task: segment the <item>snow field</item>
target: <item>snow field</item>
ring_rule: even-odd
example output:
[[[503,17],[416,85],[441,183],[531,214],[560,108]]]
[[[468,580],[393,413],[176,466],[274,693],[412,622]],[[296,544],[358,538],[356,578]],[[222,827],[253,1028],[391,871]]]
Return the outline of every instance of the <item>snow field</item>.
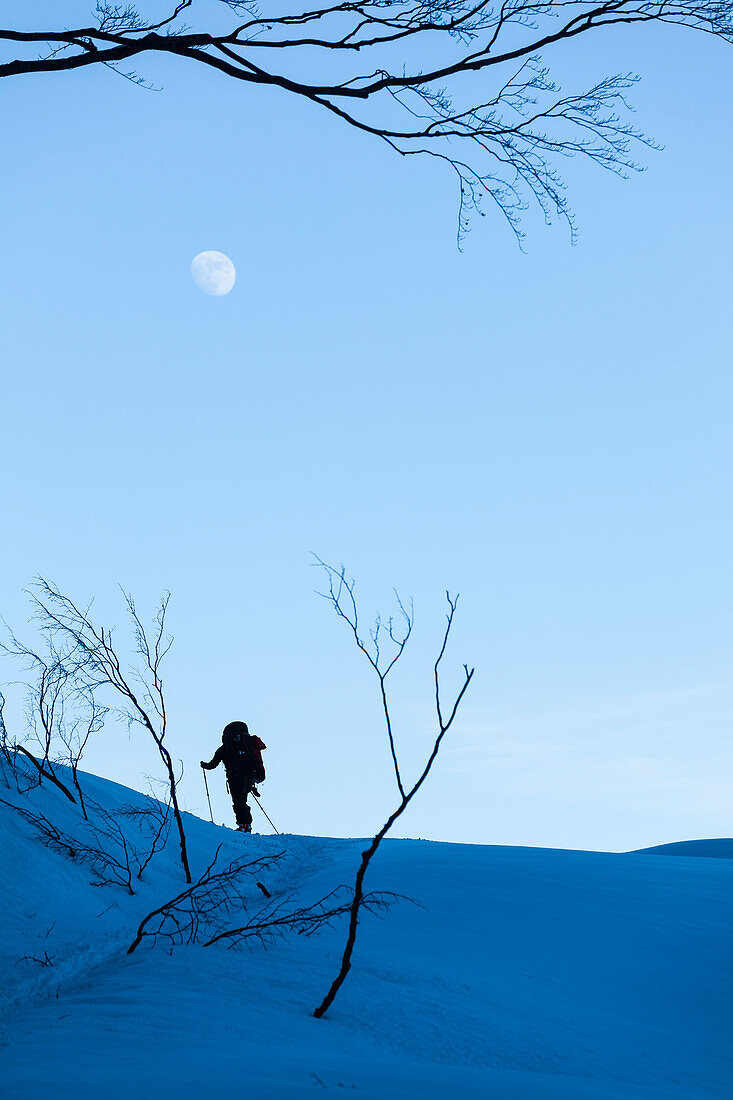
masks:
[[[731,1097],[733,865],[718,842],[696,842],[695,855],[659,852],[616,854],[386,840],[374,862],[366,886],[406,894],[420,904],[401,903],[383,920],[363,915],[351,974],[324,1021],[311,1017],[337,970],[344,937],[343,924],[312,939],[297,936],[263,950],[160,946],[125,955],[142,916],[183,889],[175,833],[130,896],[119,886],[90,886],[91,871],[41,846],[30,823],[0,803],[0,974],[0,1093],[4,1100],[77,1097],[271,1098],[313,1096],[329,1090],[364,1100],[395,1097],[602,1100]],[[284,862],[261,878],[276,897],[291,893],[306,904],[353,877],[364,841],[240,834],[185,815],[194,876],[208,864],[219,842],[225,856],[285,851]],[[0,783],[0,798],[44,813],[65,831],[81,828],[79,810],[47,783],[22,797]],[[111,811],[143,797],[106,780],[84,776],[84,792]]]

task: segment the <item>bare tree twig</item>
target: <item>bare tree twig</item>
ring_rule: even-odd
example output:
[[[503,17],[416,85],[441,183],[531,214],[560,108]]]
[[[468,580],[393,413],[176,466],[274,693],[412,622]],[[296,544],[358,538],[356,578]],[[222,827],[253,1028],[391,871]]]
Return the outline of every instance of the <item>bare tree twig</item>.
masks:
[[[32,753],[21,744],[16,744],[16,750],[24,755],[34,766],[40,776],[48,779],[57,786],[72,803],[77,803],[73,795],[57,776],[52,771],[48,770],[34,757]]]
[[[166,771],[173,815],[177,826],[182,867],[187,882],[191,882],[185,831],[178,801],[178,781],[173,760],[166,744],[167,716],[161,667],[173,641],[165,635],[165,624],[170,594],[165,593],[158,607],[150,637],[139,616],[130,593],[123,593],[133,630],[137,655],[141,660],[139,667],[124,667],[113,640],[113,631],[92,622],[89,609],[83,610],[49,581],[39,577],[30,595],[41,628],[53,646],[59,638],[67,643],[65,661],[69,674],[87,695],[95,696],[98,691],[111,691],[120,701],[118,712],[130,725],[139,724],[152,737]]]
[[[317,1018],[322,1017],[331,1005],[349,972],[358,929],[359,913],[365,897],[364,881],[368,868],[382,841],[398,818],[402,815],[428,776],[440,749],[444,737],[452,725],[461,702],[476,671],[464,664],[464,678],[447,715],[444,715],[441,699],[439,670],[448,642],[458,601],[446,592],[448,610],[442,644],[434,665],[435,700],[438,731],[426,763],[415,782],[408,788],[403,786],[398,772],[388,702],[379,666],[378,631],[372,638],[377,654],[369,654],[358,632],[358,619],[353,582],[346,582],[343,567],[338,571],[318,559],[318,564],[325,570],[329,586],[325,598],[330,601],[339,617],[346,621],[360,650],[365,653],[380,677],[380,682],[389,738],[396,770],[400,799],[397,807],[388,818],[363,852],[361,862],[356,874],[349,911],[349,928],[340,968],[326,995],[314,1012]],[[404,651],[404,646],[412,626],[412,614],[408,618],[398,597],[399,605],[408,620],[409,628],[403,639],[394,640],[398,651],[386,671],[391,669]],[[344,612],[343,591],[348,599],[348,609]]]
[[[75,717],[69,725],[61,724],[58,735],[66,751],[66,763],[71,768],[73,782],[76,789],[84,818],[88,820],[85,798],[79,781],[78,772],[80,762],[90,737],[101,730],[108,712],[107,708],[100,706],[91,692],[84,696],[86,711],[84,715]]]
[[[141,878],[144,871],[160,848],[168,819],[167,813],[149,837],[147,850],[136,845],[122,827],[119,819],[128,819],[145,825],[145,815],[154,811],[132,807],[123,807],[114,814],[100,804],[87,800],[95,820],[86,819],[81,828],[73,833],[62,830],[44,813],[0,800],[32,825],[38,837],[45,846],[73,862],[90,866],[95,879],[94,886],[118,885],[126,889],[129,894],[134,894],[133,880]]]
[[[25,684],[27,726],[40,751],[40,760],[22,744],[15,745],[36,767],[39,784],[46,777],[56,784],[72,801],[76,801],[58,775],[56,769],[62,747],[65,761],[70,767],[84,817],[87,817],[83,795],[78,777],[78,767],[89,737],[103,726],[107,710],[97,705],[91,693],[80,690],[75,680],[74,670],[78,657],[74,647],[58,647],[54,637],[46,638],[46,652],[22,642],[7,625],[8,641],[0,643],[0,650],[20,662],[30,678]]]
[[[231,947],[240,946],[254,940],[262,944],[272,942],[276,937],[291,933],[310,937],[331,926],[337,918],[350,913],[352,902],[350,889],[342,884],[322,898],[308,905],[298,905],[290,898],[265,906],[243,925],[220,932],[204,943],[206,947],[225,942]],[[413,900],[391,892],[372,892],[362,896],[360,907],[372,913],[383,914],[396,902]]]
[[[2,761],[2,772],[4,781],[7,788],[10,789],[10,781],[8,777],[7,772],[14,774],[15,771],[13,751],[11,747],[10,740],[5,721],[4,712],[6,701],[4,694],[0,690],[0,757]]]
[[[270,900],[250,913],[253,898],[247,887],[250,883],[270,897],[256,876],[280,862],[285,852],[279,852],[249,860],[235,860],[219,871],[214,870],[221,850],[219,845],[212,860],[196,882],[146,915],[127,951],[131,955],[146,938],[154,944],[161,940],[170,944],[188,945],[198,943],[206,947],[221,945],[230,949],[247,946],[254,941],[264,946],[287,933],[311,937],[351,911],[351,891],[342,885],[311,904],[299,904],[292,897]],[[380,892],[362,896],[361,907],[375,913],[385,912],[395,901],[406,900],[395,894]],[[232,927],[225,926],[233,913],[243,913],[246,919]]]
[[[126,952],[132,954],[146,937],[155,942],[162,938],[174,943],[185,944],[200,942],[204,936],[209,937],[222,921],[234,911],[247,905],[244,889],[244,881],[273,866],[282,859],[284,853],[280,852],[250,860],[235,860],[219,871],[214,871],[222,846],[218,846],[209,864],[200,877],[183,891],[154,909],[141,921],[135,938]]]
[[[370,631],[371,649],[361,636],[355,594],[355,581],[347,579],[343,564],[338,570],[328,565],[314,554],[315,565],[324,571],[328,586],[328,592],[318,594],[329,602],[338,616],[348,625],[358,647],[376,673],[379,681],[381,698],[387,729],[389,745],[398,789],[403,798],[405,793],[398,762],[386,692],[385,681],[397,661],[401,656],[411,635],[414,621],[414,610],[411,602],[409,613],[405,608],[396,589],[394,594],[403,622],[403,632],[397,633],[392,618],[389,619],[386,632],[393,645],[393,654],[385,667],[381,662],[380,635],[384,634],[384,625],[380,617],[376,618],[374,627]]]
[[[170,816],[171,806],[170,802],[163,803],[151,798],[149,806],[141,807],[122,807],[119,812],[120,816],[134,821],[147,830],[150,838],[150,849],[143,858],[138,857],[139,867],[137,878],[141,879],[144,872],[156,854],[165,848],[170,830]]]
[[[310,10],[278,9],[273,0],[263,4],[225,0],[200,8],[189,0],[171,1],[166,13],[150,0],[121,4],[99,0],[90,24],[78,28],[0,26],[0,78],[106,67],[138,84],[152,85],[132,66],[164,57],[204,66],[244,85],[256,85],[304,99],[351,127],[380,140],[400,156],[430,156],[453,171],[459,188],[458,234],[461,239],[473,214],[483,214],[484,199],[494,201],[521,242],[521,218],[530,201],[537,204],[547,220],[558,215],[576,232],[558,165],[564,157],[579,156],[621,176],[639,169],[632,152],[635,144],[652,144],[629,123],[626,95],[636,78],[624,73],[601,77],[584,90],[562,94],[547,64],[568,43],[578,52],[582,42],[609,29],[666,24],[733,42],[733,0],[446,0],[344,0]]]

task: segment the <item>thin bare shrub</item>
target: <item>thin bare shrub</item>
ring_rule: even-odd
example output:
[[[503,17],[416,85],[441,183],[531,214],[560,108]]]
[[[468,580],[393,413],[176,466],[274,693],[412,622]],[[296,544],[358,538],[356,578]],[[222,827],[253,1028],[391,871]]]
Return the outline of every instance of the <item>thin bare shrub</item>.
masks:
[[[463,665],[463,679],[452,702],[446,710],[441,700],[440,667],[448,644],[458,600],[446,592],[448,609],[442,643],[433,668],[437,733],[423,769],[412,783],[404,783],[398,757],[386,686],[387,678],[404,652],[413,629],[413,611],[407,609],[395,592],[401,625],[397,626],[391,617],[386,623],[378,616],[373,627],[365,637],[361,629],[355,595],[355,581],[347,579],[344,567],[337,569],[316,558],[325,575],[327,590],[321,594],[348,628],[359,650],[365,657],[377,677],[398,795],[397,806],[363,852],[352,890],[347,937],[339,970],[326,995],[313,1014],[318,1018],[322,1017],[331,1005],[349,972],[357,935],[359,915],[365,899],[364,880],[369,866],[385,836],[403,813],[430,773],[446,734],[454,722],[459,706],[474,675],[474,669]]]

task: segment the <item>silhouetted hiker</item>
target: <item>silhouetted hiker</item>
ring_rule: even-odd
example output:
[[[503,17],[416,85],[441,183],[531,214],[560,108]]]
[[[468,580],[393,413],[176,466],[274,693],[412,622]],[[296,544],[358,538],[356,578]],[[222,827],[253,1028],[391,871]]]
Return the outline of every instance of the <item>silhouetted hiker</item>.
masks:
[[[210,762],[201,761],[201,767],[209,771],[224,762],[228,786],[239,831],[251,833],[252,815],[247,800],[248,794],[253,791],[258,794],[255,784],[265,780],[265,771],[260,751],[267,747],[257,735],[250,735],[246,723],[237,721],[228,724],[224,729],[222,736],[222,744],[217,750]]]

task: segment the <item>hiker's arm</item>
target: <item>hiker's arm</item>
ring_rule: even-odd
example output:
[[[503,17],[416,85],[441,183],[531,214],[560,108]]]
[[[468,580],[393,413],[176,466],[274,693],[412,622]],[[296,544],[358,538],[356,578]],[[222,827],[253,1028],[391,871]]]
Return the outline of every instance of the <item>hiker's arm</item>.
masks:
[[[216,768],[222,760],[222,747],[219,747],[211,761],[207,762],[201,761],[199,765],[206,770],[210,770]]]

